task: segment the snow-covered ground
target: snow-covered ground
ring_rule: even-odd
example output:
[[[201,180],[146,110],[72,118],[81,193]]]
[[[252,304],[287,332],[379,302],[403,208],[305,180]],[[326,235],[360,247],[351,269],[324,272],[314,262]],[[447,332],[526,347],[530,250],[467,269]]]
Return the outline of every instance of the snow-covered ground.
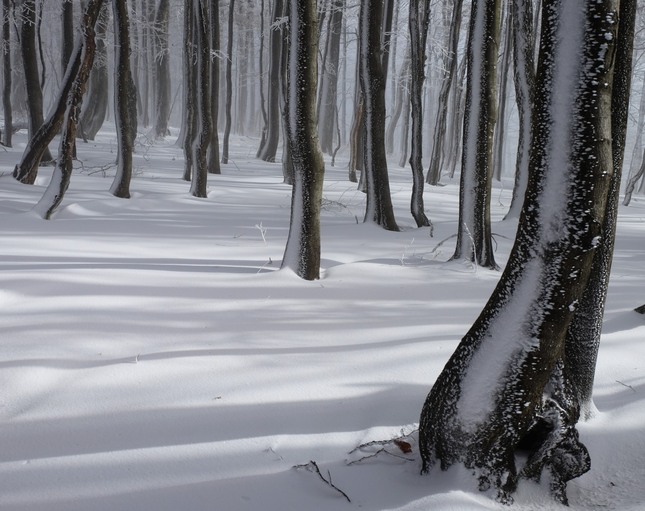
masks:
[[[346,177],[345,167],[327,167],[324,196],[321,281],[307,282],[279,269],[289,225],[290,188],[282,183],[281,167],[254,159],[258,140],[236,138],[222,176],[209,176],[209,199],[192,198],[182,177],[182,155],[172,142],[137,146],[132,200],[117,199],[109,194],[116,149],[113,134],[105,130],[94,143],[78,145],[80,162],[62,206],[52,221],[44,221],[31,211],[47,184],[52,169],[41,168],[36,186],[19,185],[9,174],[26,143],[24,131],[15,136],[15,147],[0,154],[0,510],[265,511],[314,510],[496,510],[505,508],[475,488],[475,482],[462,468],[420,476],[414,433],[424,398],[462,335],[483,306],[500,273],[448,260],[453,252],[457,218],[458,182],[426,190],[426,206],[435,231],[415,228],[409,212],[410,170],[391,166],[391,185],[400,233],[392,233],[362,223],[364,197]],[[595,388],[596,417],[579,428],[592,457],[592,472],[568,484],[571,509],[644,510],[645,501],[645,319],[631,310],[645,301],[645,198],[638,197],[620,213],[617,246]],[[500,222],[510,202],[510,180],[493,197],[498,264],[504,264],[514,236],[514,222]],[[543,487],[524,483],[513,507],[520,511],[560,509]],[[408,434],[411,454],[386,441]],[[350,500],[321,480],[310,461]],[[360,444],[377,442],[351,453]]]

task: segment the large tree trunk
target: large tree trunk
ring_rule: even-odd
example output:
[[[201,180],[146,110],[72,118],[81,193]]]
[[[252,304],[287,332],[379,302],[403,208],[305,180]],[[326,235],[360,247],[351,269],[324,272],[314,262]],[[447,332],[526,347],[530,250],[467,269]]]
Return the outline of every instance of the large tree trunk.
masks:
[[[132,154],[136,128],[133,124],[136,120],[136,113],[132,114],[130,107],[136,103],[136,94],[130,67],[130,31],[128,11],[126,0],[113,0],[113,6],[115,41],[115,75],[114,98],[115,116],[118,146],[117,171],[110,190],[113,195],[122,198],[130,198],[130,190],[129,190],[132,173]]]
[[[48,186],[41,198],[34,209],[42,218],[49,219],[61,203],[70,181],[73,168],[72,164],[76,133],[80,111],[80,106],[91,70],[96,49],[94,28],[103,0],[88,0],[85,9],[81,25],[81,33],[83,37],[82,50],[78,72],[68,95],[67,110],[65,114],[64,129],[61,138],[57,163]]]
[[[515,180],[511,204],[505,219],[515,218],[519,217],[528,181],[528,167],[533,105],[533,91],[535,79],[534,63],[535,41],[533,29],[533,15],[532,0],[513,0],[512,7],[512,26],[515,94],[518,107],[519,125],[519,136],[516,160]]]
[[[442,371],[426,401],[421,414],[419,440],[424,472],[439,461],[443,470],[458,462],[474,470],[482,490],[496,487],[500,501],[509,502],[520,478],[537,479],[545,470],[550,473],[553,496],[566,504],[566,482],[590,469],[589,456],[575,429],[580,413],[564,361],[567,330],[590,281],[593,260],[603,237],[612,235],[602,231],[613,171],[611,108],[611,89],[617,30],[617,2],[544,0],[540,57],[536,85],[536,103],[530,159],[530,180],[515,242],[506,267],[488,303]]]
[[[38,67],[38,55],[36,45],[36,7],[35,0],[23,0],[20,13],[21,25],[21,41],[20,45],[24,71],[28,103],[29,125],[29,138],[33,137],[43,123],[43,96]],[[47,146],[42,155],[42,160],[47,161],[54,160]],[[29,180],[20,180],[25,183],[33,184],[36,175],[29,175]]]
[[[194,63],[196,56],[196,51],[194,42],[194,9],[193,0],[184,0],[184,25],[183,48],[183,63],[184,77],[183,88],[184,99],[183,122],[182,145],[184,156],[184,168],[183,179],[186,181],[191,181],[194,161],[192,147],[196,133],[197,97],[196,86],[197,88],[196,71]]]
[[[292,189],[291,218],[289,233],[282,266],[290,268],[303,279],[312,280],[319,278],[320,264],[320,212],[324,175],[324,165],[316,128],[317,54],[316,0],[289,0],[290,34],[287,89],[290,114],[288,118],[287,134],[294,171],[294,181]]]
[[[418,227],[430,226],[431,224],[425,213],[423,195],[424,182],[422,158],[422,150],[423,138],[422,134],[423,124],[423,106],[422,102],[423,84],[425,77],[425,52],[428,28],[430,20],[430,0],[423,0],[420,12],[419,7],[419,0],[410,0],[409,11],[409,23],[411,58],[410,68],[411,70],[410,97],[412,121],[412,138],[410,162],[413,179],[413,184],[411,200],[411,213]]]
[[[463,130],[464,136],[460,185],[460,196],[459,219],[456,248],[452,260],[468,259],[483,267],[497,269],[494,257],[490,221],[490,200],[492,181],[492,149],[493,133],[496,117],[496,69],[499,35],[501,0],[473,0],[468,47],[468,78],[466,98],[466,110]]]
[[[611,179],[605,215],[602,221],[602,234],[594,255],[591,272],[594,277],[590,279],[568,330],[565,348],[568,372],[576,391],[576,397],[584,418],[589,418],[593,415],[592,391],[610,273],[613,257],[620,188],[627,130],[632,71],[633,40],[636,14],[636,0],[620,0],[618,35],[616,46],[616,55],[621,57],[616,59],[614,73],[611,103],[611,127],[613,172]]]
[[[385,78],[381,57],[381,31],[383,16],[383,7],[379,1],[360,4],[359,25],[360,57],[359,61],[361,90],[364,98],[364,170],[366,181],[367,201],[364,221],[374,223],[388,230],[398,230],[393,211],[391,199],[385,149]]]

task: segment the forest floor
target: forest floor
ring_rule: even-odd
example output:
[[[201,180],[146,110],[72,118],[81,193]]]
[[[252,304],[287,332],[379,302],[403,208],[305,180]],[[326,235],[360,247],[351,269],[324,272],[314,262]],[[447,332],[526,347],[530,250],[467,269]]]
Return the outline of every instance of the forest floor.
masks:
[[[477,489],[473,478],[462,468],[420,476],[415,432],[423,400],[451,353],[482,308],[501,273],[462,262],[448,262],[455,245],[459,183],[445,178],[443,186],[426,189],[424,200],[435,231],[416,228],[408,211],[411,183],[409,168],[390,167],[392,196],[401,232],[393,233],[362,223],[365,198],[347,178],[346,160],[326,169],[322,222],[322,279],[309,283],[279,269],[288,231],[291,191],[282,181],[281,166],[255,160],[256,139],[235,138],[224,174],[210,177],[208,199],[192,198],[182,176],[183,157],[172,141],[137,145],[131,200],[116,199],[108,191],[114,174],[115,138],[108,128],[92,143],[78,145],[79,160],[63,205],[49,222],[30,211],[46,187],[52,168],[41,168],[35,186],[20,185],[10,175],[27,141],[24,131],[16,135],[14,149],[0,150],[0,510],[5,511],[150,511],[429,510],[508,510]],[[592,458],[592,471],[569,484],[570,510],[645,510],[645,318],[631,310],[645,302],[645,198],[638,195],[627,209],[621,206],[616,251],[595,386],[596,417],[578,427]],[[517,225],[502,219],[510,202],[511,178],[495,185],[492,209],[498,263],[504,266]],[[552,501],[544,485],[523,483],[512,508],[520,511],[565,509]],[[390,441],[400,436],[412,447]]]

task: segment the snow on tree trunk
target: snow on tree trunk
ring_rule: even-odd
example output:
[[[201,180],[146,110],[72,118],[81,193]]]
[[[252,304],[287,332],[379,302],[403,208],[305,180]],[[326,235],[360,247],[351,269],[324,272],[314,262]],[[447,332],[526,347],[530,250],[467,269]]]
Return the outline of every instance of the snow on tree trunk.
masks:
[[[115,79],[114,96],[115,118],[118,145],[117,170],[110,191],[114,195],[121,198],[130,198],[129,190],[132,173],[132,156],[135,131],[136,112],[131,111],[135,104],[135,93],[133,80],[130,67],[130,32],[128,10],[126,0],[113,0],[113,7],[115,42]]]
[[[575,387],[575,395],[584,418],[589,418],[593,415],[592,391],[608,285],[613,256],[621,179],[624,157],[631,84],[633,45],[636,11],[636,0],[620,0],[618,35],[615,53],[620,56],[615,63],[611,102],[612,156],[614,173],[611,178],[610,186],[599,245],[595,252],[591,271],[593,275],[577,308],[567,334],[565,347],[566,353],[566,368]]]
[[[360,4],[359,23],[359,40],[360,56],[359,60],[361,89],[364,99],[363,123],[364,127],[364,171],[366,182],[367,199],[364,222],[372,222],[388,230],[398,230],[393,211],[391,199],[385,149],[385,78],[382,65],[381,31],[383,14],[383,7],[380,2],[369,2]]]
[[[294,181],[292,189],[291,216],[289,234],[283,260],[282,267],[290,268],[303,279],[312,280],[319,278],[320,258],[320,212],[324,174],[324,165],[316,128],[317,52],[317,13],[315,0],[289,0],[290,36],[287,87],[287,100],[289,104],[289,115],[287,121],[288,143],[294,171]]]
[[[563,364],[567,330],[588,284],[594,256],[602,241],[604,220],[613,171],[611,109],[611,89],[618,16],[616,1],[543,0],[541,50],[536,85],[536,102],[530,161],[530,180],[515,242],[507,266],[487,304],[446,365],[427,398],[421,414],[419,440],[424,472],[439,461],[443,470],[458,462],[475,470],[481,489],[496,488],[500,500],[509,502],[520,478],[538,479],[548,471],[554,498],[566,503],[566,482],[590,469],[589,456],[575,429],[580,411],[574,396],[575,390]]]
[[[78,72],[67,97],[67,109],[65,115],[64,127],[60,142],[58,159],[49,184],[41,198],[34,208],[35,212],[45,219],[49,219],[61,203],[71,180],[73,152],[75,144],[76,131],[80,113],[80,105],[86,88],[93,62],[96,46],[94,28],[103,0],[88,0],[85,9],[81,25],[81,32],[83,36],[82,53]]]
[[[496,65],[498,57],[498,49],[501,0],[473,0],[468,47],[468,78],[466,96],[466,108],[463,131],[463,151],[460,184],[460,200],[457,242],[453,260],[468,259],[481,266],[493,269],[497,267],[494,259],[490,220],[490,200],[492,181],[492,150],[493,134],[496,117]]]

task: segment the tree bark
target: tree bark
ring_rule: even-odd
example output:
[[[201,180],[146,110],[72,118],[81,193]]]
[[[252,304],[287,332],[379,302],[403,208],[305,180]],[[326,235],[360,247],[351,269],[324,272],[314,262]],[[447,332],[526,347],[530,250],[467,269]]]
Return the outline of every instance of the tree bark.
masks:
[[[317,33],[316,0],[289,0],[290,35],[287,88],[290,114],[287,120],[288,143],[294,170],[294,183],[292,188],[291,215],[290,229],[282,265],[291,269],[303,279],[312,280],[319,278],[320,264],[320,212],[324,175],[324,164],[316,127],[317,55]]]
[[[136,104],[136,94],[130,66],[130,29],[127,0],[113,0],[114,29],[115,37],[115,75],[114,98],[115,116],[118,146],[117,171],[110,190],[115,197],[130,198],[130,183],[132,175],[132,162],[133,144],[136,133],[136,127],[133,123],[137,120],[136,113],[131,113],[131,107]]]
[[[589,455],[574,429],[581,413],[574,396],[575,388],[563,363],[567,330],[590,281],[593,260],[603,236],[612,236],[603,230],[613,171],[611,104],[614,58],[617,35],[618,3],[612,0],[577,2],[562,0],[543,0],[541,49],[536,85],[536,100],[530,159],[530,179],[515,242],[506,267],[488,303],[442,371],[426,401],[421,414],[419,440],[424,472],[439,460],[443,470],[458,462],[474,470],[482,490],[496,488],[500,501],[510,503],[519,479],[539,479],[544,470],[550,472],[553,497],[566,504],[566,482],[590,469]]]
[[[218,124],[219,106],[220,58],[216,57],[211,59],[211,96],[210,100],[211,108],[211,138],[208,151],[208,172],[212,174],[221,174],[219,146]],[[214,54],[218,55],[220,48],[220,31],[219,0],[211,0],[210,16],[211,32],[211,47]]]
[[[154,131],[155,138],[162,138],[169,134],[169,120],[170,114],[171,92],[170,59],[168,39],[170,4],[170,0],[159,0],[156,10],[153,32],[154,36],[153,46],[155,51],[153,73],[154,78],[153,83],[155,90],[154,96],[155,100]]]
[[[381,37],[383,18],[383,7],[380,2],[361,3],[359,16],[360,76],[361,89],[364,99],[364,171],[366,179],[367,201],[364,221],[374,223],[388,230],[398,231],[398,227],[396,223],[391,200],[386,158],[384,134],[385,130],[385,76],[383,71]]]
[[[74,9],[72,0],[62,0],[61,25],[61,68],[63,76],[65,73],[74,48],[74,16],[73,18]]]
[[[423,106],[422,102],[423,84],[425,77],[425,50],[427,42],[427,36],[430,19],[430,0],[424,0],[419,7],[419,0],[410,0],[409,9],[409,25],[411,56],[410,68],[411,70],[410,95],[412,123],[412,137],[410,163],[413,179],[413,184],[410,209],[418,228],[432,225],[425,213],[423,195],[424,181],[422,157],[423,131]]]

